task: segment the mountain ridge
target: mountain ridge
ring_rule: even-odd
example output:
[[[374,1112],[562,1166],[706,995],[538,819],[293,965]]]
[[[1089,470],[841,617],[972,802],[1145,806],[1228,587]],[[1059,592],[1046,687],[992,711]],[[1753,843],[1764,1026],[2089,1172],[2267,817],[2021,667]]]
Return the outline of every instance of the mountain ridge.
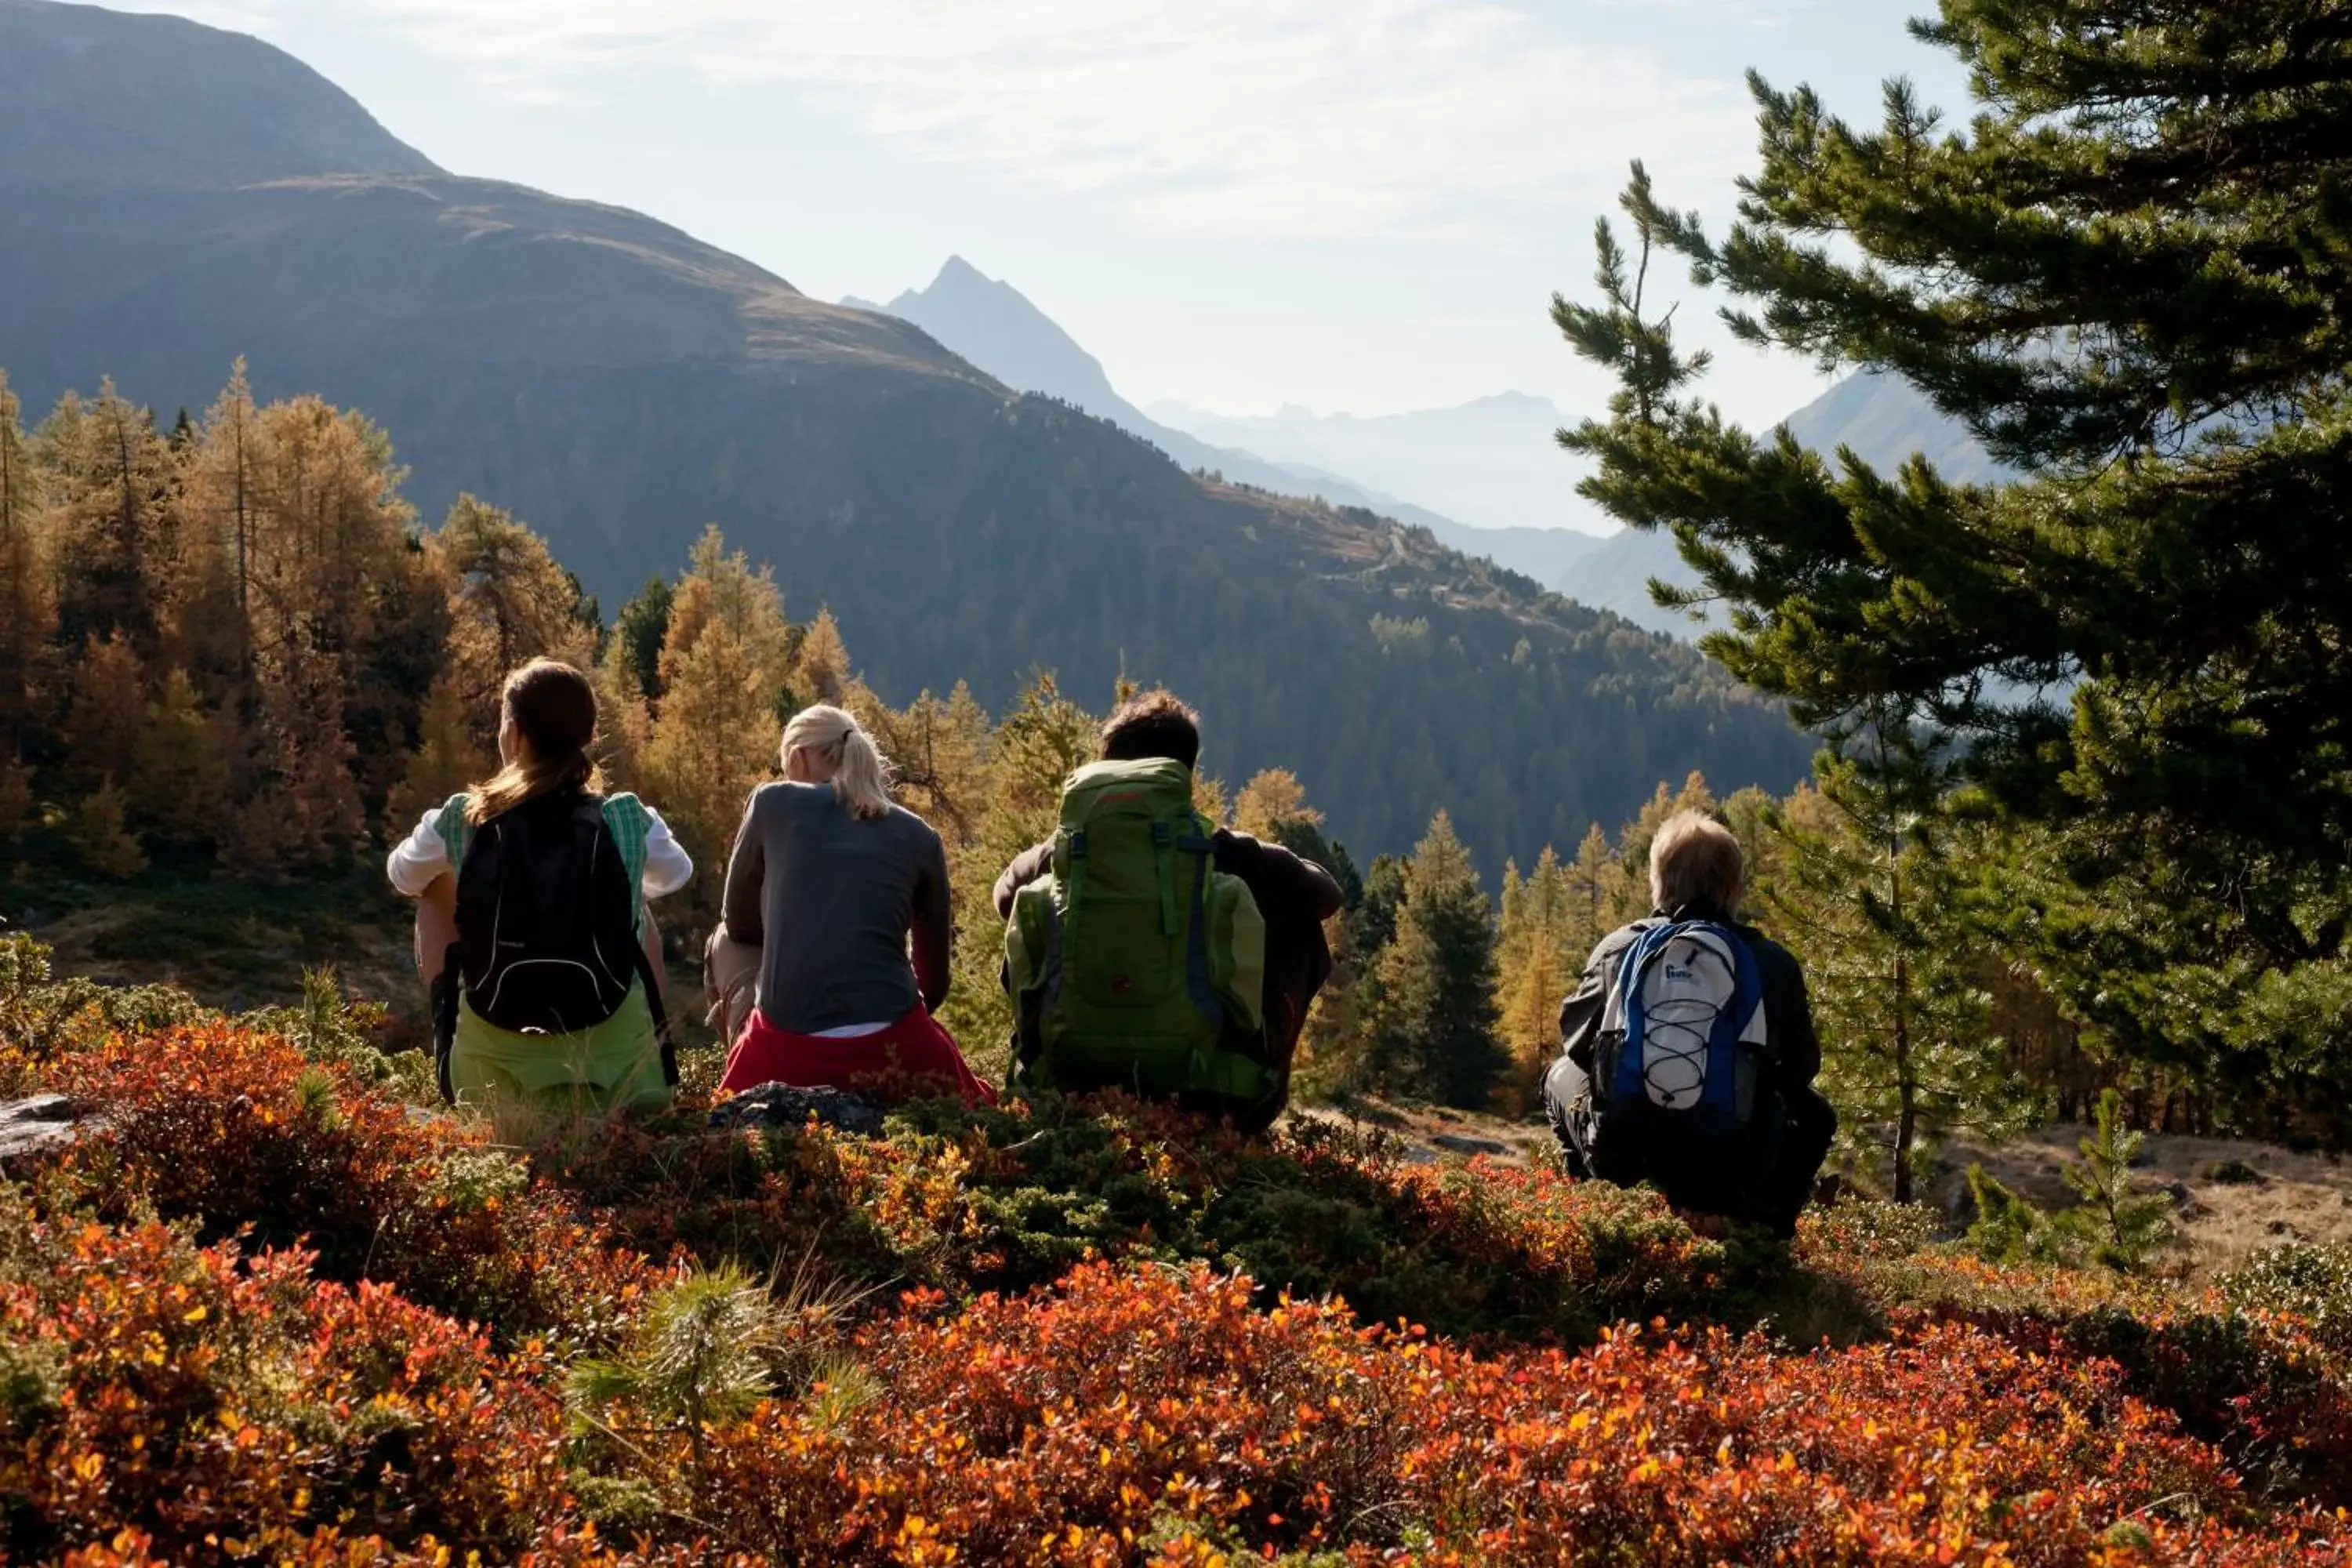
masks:
[[[341,88],[282,50],[175,16],[126,14],[52,0],[0,0],[0,183],[93,183],[152,185],[199,180],[234,184],[326,174],[436,174],[443,171],[392,134]],[[78,111],[74,86],[92,74],[102,74],[120,102],[138,105],[138,112],[94,119]],[[241,84],[235,92],[206,92],[213,73],[234,56]]]
[[[1633,815],[1658,780],[1702,766],[1725,784],[1793,783],[1812,743],[1700,657],[1371,515],[1192,479],[1156,448],[1066,403],[1014,393],[913,322],[809,299],[779,275],[639,214],[436,171],[272,175],[254,183],[244,153],[207,176],[154,180],[134,147],[104,146],[131,166],[85,180],[0,177],[0,362],[32,407],[110,374],[129,397],[202,409],[242,355],[263,398],[313,391],[383,426],[413,474],[405,493],[433,521],[464,490],[512,508],[608,605],[679,564],[707,523],[776,571],[798,611],[830,605],[862,671],[893,701],[969,679],[982,702],[1002,710],[1034,668],[1059,668],[1088,700],[1121,668],[1175,685],[1210,716],[1210,764],[1237,784],[1263,766],[1288,765],[1360,852],[1405,848],[1444,804],[1490,866]],[[217,33],[189,56],[207,71],[154,117],[182,120],[227,98],[267,106],[284,58],[254,41]],[[89,121],[111,112],[107,81],[54,50],[58,112]],[[323,146],[379,144],[355,104]],[[62,10],[9,0],[16,23]]]

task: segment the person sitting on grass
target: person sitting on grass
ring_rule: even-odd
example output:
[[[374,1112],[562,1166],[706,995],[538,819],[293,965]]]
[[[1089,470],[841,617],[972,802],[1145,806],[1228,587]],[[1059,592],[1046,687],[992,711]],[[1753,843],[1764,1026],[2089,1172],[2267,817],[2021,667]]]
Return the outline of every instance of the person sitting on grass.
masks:
[[[706,988],[730,1047],[721,1088],[736,1093],[767,1083],[856,1090],[896,1071],[932,1080],[976,1104],[995,1100],[932,1014],[949,989],[952,907],[943,843],[929,824],[888,797],[887,760],[852,715],[835,707],[817,705],[793,718],[780,748],[786,779],[755,790],[740,826],[726,878],[723,921],[706,949]]]
[[[1544,1100],[1571,1173],[1628,1185],[1649,1180],[1679,1208],[1764,1225],[1791,1237],[1838,1127],[1835,1110],[1811,1087],[1822,1059],[1801,967],[1789,952],[1736,917],[1746,877],[1740,845],[1727,826],[1698,812],[1685,812],[1664,823],[1653,843],[1649,868],[1654,914],[1610,934],[1596,947],[1559,1016],[1564,1050],[1546,1078]]]
[[[1063,800],[1061,831],[1013,859],[992,889],[995,910],[1008,921],[1006,985],[1016,1005],[1014,1085],[1070,1089],[1118,1087],[1228,1120],[1242,1132],[1263,1131],[1286,1107],[1292,1061],[1313,1000],[1333,968],[1323,923],[1341,909],[1344,896],[1329,871],[1280,846],[1211,824],[1193,814],[1193,775],[1202,744],[1197,713],[1164,689],[1136,695],[1101,728],[1100,761],[1072,776]]]
[[[505,1097],[555,1109],[645,1107],[667,1103],[677,1075],[666,1036],[659,930],[646,900],[675,892],[691,879],[693,865],[659,816],[631,794],[606,795],[593,753],[597,733],[597,701],[588,679],[571,666],[541,658],[513,672],[505,682],[498,743],[502,767],[492,776],[426,814],[389,856],[386,873],[397,891],[417,901],[415,957],[432,1000],[442,1094],[454,1103],[483,1104]]]

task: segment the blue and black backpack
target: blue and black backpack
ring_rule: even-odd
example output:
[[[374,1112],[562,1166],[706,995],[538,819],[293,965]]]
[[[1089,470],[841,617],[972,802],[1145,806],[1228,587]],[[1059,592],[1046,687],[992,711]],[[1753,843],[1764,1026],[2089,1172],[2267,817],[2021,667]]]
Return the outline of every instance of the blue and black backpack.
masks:
[[[1625,1120],[1707,1143],[1746,1139],[1753,1130],[1769,1042],[1759,966],[1750,947],[1736,931],[1714,921],[1665,921],[1640,935],[1621,963],[1602,1022],[1602,1037],[1622,1033],[1605,1066],[1606,1104]]]

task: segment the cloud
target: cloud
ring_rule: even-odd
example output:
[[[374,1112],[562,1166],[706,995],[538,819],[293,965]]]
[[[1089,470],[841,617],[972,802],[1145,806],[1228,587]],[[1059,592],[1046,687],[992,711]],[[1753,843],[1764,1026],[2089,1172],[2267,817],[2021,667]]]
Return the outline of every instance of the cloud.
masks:
[[[1096,195],[1150,226],[1246,235],[1393,238],[1425,230],[1527,232],[1529,208],[1590,210],[1639,153],[1665,174],[1724,174],[1753,146],[1751,112],[1735,86],[1684,79],[1643,52],[1585,45],[1502,0],[341,0],[473,73],[481,88],[530,98],[625,92],[629,70],[660,63],[719,83],[772,88],[913,155],[1055,191]]]

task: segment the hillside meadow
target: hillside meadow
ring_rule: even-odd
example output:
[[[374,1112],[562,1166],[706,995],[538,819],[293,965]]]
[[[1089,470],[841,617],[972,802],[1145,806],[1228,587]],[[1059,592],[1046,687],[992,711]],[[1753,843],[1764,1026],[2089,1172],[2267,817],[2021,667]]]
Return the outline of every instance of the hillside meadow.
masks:
[[[2342,1254],[2307,1248],[2191,1289],[2092,1271],[1994,1268],[1930,1237],[1925,1212],[1851,1201],[1809,1217],[1794,1247],[1696,1233],[1655,1200],[1513,1163],[1407,1163],[1398,1142],[1369,1126],[1304,1121],[1251,1142],[1121,1100],[984,1110],[914,1100],[867,1138],[817,1124],[714,1129],[695,1096],[650,1121],[456,1119],[417,1104],[422,1061],[382,1047],[381,1014],[314,982],[303,1004],[228,1019],[173,991],[56,980],[39,946],[18,936],[0,951],[0,1100],[60,1095],[47,1147],[7,1154],[0,1206],[0,1495],[10,1561],[69,1563],[2315,1563],[2352,1558],[2352,1320]]]

